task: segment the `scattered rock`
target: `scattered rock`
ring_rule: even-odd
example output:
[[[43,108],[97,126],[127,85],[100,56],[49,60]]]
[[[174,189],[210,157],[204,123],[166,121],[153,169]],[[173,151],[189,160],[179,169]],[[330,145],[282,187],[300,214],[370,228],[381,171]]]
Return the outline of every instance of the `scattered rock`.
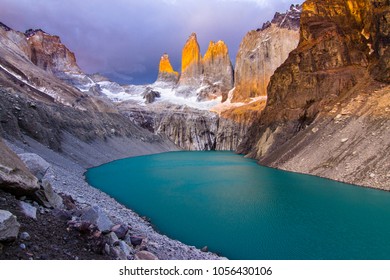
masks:
[[[63,202],[64,206],[66,209],[67,210],[73,210],[77,208],[76,205],[76,204],[73,198],[69,195],[61,194],[61,195]]]
[[[104,247],[104,252],[108,255],[110,255],[110,248],[109,244],[106,243]]]
[[[119,246],[122,251],[126,254],[127,258],[128,258],[134,255],[135,251],[132,247],[131,247],[125,242],[121,240],[119,242]]]
[[[143,238],[138,236],[131,236],[130,239],[132,245],[134,246],[138,246],[142,244]]]
[[[319,131],[320,130],[316,127],[312,129],[312,132],[315,133]]]
[[[31,240],[31,235],[30,237],[29,233],[25,232],[22,232],[19,237],[20,237],[21,240],[25,240],[27,241]]]
[[[0,241],[12,241],[16,239],[18,235],[20,227],[20,224],[18,223],[16,218],[11,212],[3,210],[0,210]]]
[[[26,250],[26,244],[23,243],[19,245],[19,248],[23,250]]]
[[[30,172],[20,158],[4,144],[4,143],[0,138],[0,155],[1,153],[0,162],[0,188],[19,196],[28,195],[32,194],[39,189],[38,179],[34,176]]]
[[[44,179],[41,185],[41,189],[35,193],[35,195],[38,201],[43,205],[48,208],[63,208],[63,201],[62,199],[53,189],[50,182]]]
[[[40,181],[43,178],[47,171],[50,166],[50,164],[41,157],[39,155],[32,153],[25,153],[21,154],[17,154],[25,164],[32,174],[38,178]]]
[[[118,247],[114,247],[110,249],[111,256],[115,257],[116,259],[123,260],[127,260],[127,256],[126,256],[125,252],[124,252]]]
[[[208,251],[208,246],[204,246],[201,250],[203,252],[208,252],[209,250]]]
[[[83,221],[88,221],[91,223],[96,225],[100,231],[104,233],[108,233],[110,231],[114,224],[113,223],[109,218],[104,211],[97,206],[93,206],[91,207],[87,207],[82,210],[81,219]]]
[[[111,229],[112,233],[113,231],[119,239],[124,239],[128,231],[128,226],[122,224],[118,224],[114,226]]]
[[[24,202],[25,201],[20,201],[19,204],[21,210],[24,215],[31,218],[35,220],[37,219],[37,208],[28,203]]]
[[[348,138],[344,138],[340,140],[342,141],[340,142],[344,143],[348,141],[350,139]]]
[[[117,236],[114,232],[109,232],[111,233],[107,234],[108,242],[111,246],[115,246],[119,245],[119,240]]]
[[[369,177],[370,175],[370,178],[375,178],[377,176],[373,173],[370,173]]]
[[[135,260],[158,260],[157,255],[156,257],[153,253],[146,251],[140,251],[135,254]]]
[[[52,212],[53,215],[58,218],[64,221],[68,221],[72,219],[72,217],[71,213],[65,210],[58,209],[54,209]]]

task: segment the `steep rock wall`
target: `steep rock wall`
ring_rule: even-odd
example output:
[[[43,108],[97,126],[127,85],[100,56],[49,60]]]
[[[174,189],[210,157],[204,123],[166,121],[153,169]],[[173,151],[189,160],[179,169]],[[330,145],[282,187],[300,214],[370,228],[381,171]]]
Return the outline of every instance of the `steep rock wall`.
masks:
[[[258,159],[263,164],[294,171],[308,173],[357,184],[386,189],[390,189],[386,172],[390,167],[386,160],[389,147],[388,136],[390,124],[390,105],[388,99],[389,88],[388,83],[377,83],[374,79],[385,81],[388,74],[386,67],[387,51],[383,44],[384,36],[387,25],[383,19],[387,17],[389,12],[388,1],[374,1],[308,0],[303,5],[300,40],[299,46],[290,55],[286,62],[276,70],[269,84],[267,106],[259,118],[253,125],[238,151]]]

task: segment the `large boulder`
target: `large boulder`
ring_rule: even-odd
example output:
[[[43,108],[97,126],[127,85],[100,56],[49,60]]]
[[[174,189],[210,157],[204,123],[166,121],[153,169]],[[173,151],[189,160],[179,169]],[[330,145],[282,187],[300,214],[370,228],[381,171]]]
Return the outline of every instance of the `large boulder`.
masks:
[[[32,174],[38,178],[40,180],[43,178],[46,173],[46,172],[50,166],[50,164],[41,157],[39,155],[32,153],[24,153],[22,154],[17,154],[20,158],[25,164]]]
[[[91,207],[87,207],[82,210],[81,217],[80,217],[82,221],[86,221],[96,225],[101,232],[109,232],[114,225],[113,223],[107,215],[102,209],[97,206],[93,206]]]
[[[3,210],[0,210],[0,241],[12,241],[16,239],[18,235],[20,227],[20,224],[18,223],[16,218],[11,212]]]
[[[0,189],[7,191],[16,195],[31,195],[40,188],[38,183],[38,179],[30,172],[21,159],[12,151],[6,146],[4,142],[0,139],[0,155],[1,153],[0,162]]]

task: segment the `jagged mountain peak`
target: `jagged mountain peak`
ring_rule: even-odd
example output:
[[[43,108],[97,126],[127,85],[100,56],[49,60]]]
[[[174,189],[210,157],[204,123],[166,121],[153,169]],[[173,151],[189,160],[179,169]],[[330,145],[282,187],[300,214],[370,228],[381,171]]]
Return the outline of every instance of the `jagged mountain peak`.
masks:
[[[176,83],[178,79],[179,75],[173,68],[171,64],[169,59],[169,55],[165,52],[161,57],[159,65],[158,79],[156,80],[159,81],[172,83],[170,82]]]
[[[292,4],[289,10],[284,13],[282,13],[276,12],[273,19],[263,24],[262,28],[257,30],[258,31],[262,31],[272,26],[272,23],[280,28],[284,28],[289,29],[298,30],[300,26],[300,19],[302,11],[302,5],[298,4]]]
[[[58,37],[59,39],[59,36],[51,35],[43,30],[41,29],[30,29],[26,30],[24,34],[25,34],[27,38],[29,38],[37,34],[38,33],[49,35],[54,37]]]

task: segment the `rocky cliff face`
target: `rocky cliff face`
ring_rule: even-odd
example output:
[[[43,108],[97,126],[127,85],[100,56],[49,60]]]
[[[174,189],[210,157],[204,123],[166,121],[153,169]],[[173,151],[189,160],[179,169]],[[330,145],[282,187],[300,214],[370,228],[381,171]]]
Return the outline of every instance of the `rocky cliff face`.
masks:
[[[212,99],[222,95],[222,100],[226,100],[229,92],[233,88],[234,78],[233,67],[230,59],[227,45],[222,41],[215,42],[211,41],[209,45],[208,49],[203,58],[203,62],[204,76],[203,84],[209,87],[200,92],[201,99]]]
[[[92,99],[87,95],[83,94],[72,86],[70,86],[48,72],[33,64],[31,60],[33,55],[32,51],[25,35],[9,28],[0,27],[0,85],[4,88],[8,88],[14,92],[18,92],[33,99],[49,103],[60,103],[67,106],[71,106],[80,109],[85,110],[89,108],[94,109],[98,109],[114,111],[114,108],[109,104],[97,99]]]
[[[134,106],[130,103],[123,102],[119,106],[119,110],[125,114],[131,121],[155,134],[163,135],[179,147],[185,150],[235,150],[242,140],[242,135],[244,135],[248,127],[243,123],[238,123],[227,118],[221,117],[218,114],[207,111],[194,109],[184,106],[160,103],[161,104],[151,104],[147,107]]]
[[[232,102],[247,102],[252,98],[260,96],[267,96],[267,87],[271,77],[276,69],[286,60],[290,52],[298,46],[299,36],[299,26],[301,6],[292,5],[290,11],[283,14],[276,13],[274,19],[270,22],[265,23],[261,29],[247,33],[240,45],[236,59],[234,93],[233,92]]]
[[[267,106],[248,134],[239,151],[248,153],[265,164],[294,171],[309,173],[368,186],[389,189],[386,177],[390,166],[383,160],[388,157],[390,117],[388,104],[389,85],[374,80],[386,81],[388,76],[387,49],[383,44],[388,24],[385,19],[390,15],[388,1],[376,1],[308,0],[303,5],[299,45],[276,71],[269,84]]]
[[[174,71],[174,70],[170,62],[168,54],[165,53],[160,59],[158,76],[157,81],[158,82],[162,82],[166,83],[175,84],[178,82],[179,75],[178,72]]]
[[[26,31],[26,35],[28,43],[31,49],[31,59],[34,64],[43,69],[54,74],[59,72],[61,73],[68,72],[82,73],[76,62],[75,54],[69,50],[65,45],[63,45],[59,37],[51,35],[41,30],[30,30],[32,29]]]
[[[200,48],[198,43],[196,34],[193,32],[186,42],[183,48],[182,55],[182,65],[181,74],[179,82],[179,86],[198,86],[200,83],[201,76],[203,72],[203,68],[201,59],[201,55]]]

